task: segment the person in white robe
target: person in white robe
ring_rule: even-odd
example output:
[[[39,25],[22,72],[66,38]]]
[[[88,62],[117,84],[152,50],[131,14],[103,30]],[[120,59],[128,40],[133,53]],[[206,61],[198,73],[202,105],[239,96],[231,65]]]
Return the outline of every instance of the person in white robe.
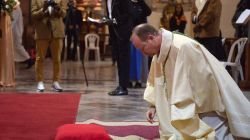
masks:
[[[13,10],[12,16],[13,14],[12,29],[13,34],[14,50],[14,58],[15,62],[23,62],[27,64],[26,68],[30,68],[34,63],[34,59],[33,61],[28,53],[25,49],[22,43],[22,38],[24,29],[23,20],[22,11],[19,4],[19,7],[18,5],[14,11]]]
[[[234,81],[219,61],[202,45],[193,39],[181,34],[168,31],[164,29],[157,30],[152,26],[148,24],[142,24],[135,27],[132,34],[131,39],[136,48],[141,50],[145,54],[153,57],[147,84],[143,98],[151,104],[147,113],[147,120],[152,123],[155,115],[157,114],[160,127],[160,138],[164,140],[214,140],[231,140],[237,137],[246,138],[250,138],[250,108],[249,110],[250,103]]]

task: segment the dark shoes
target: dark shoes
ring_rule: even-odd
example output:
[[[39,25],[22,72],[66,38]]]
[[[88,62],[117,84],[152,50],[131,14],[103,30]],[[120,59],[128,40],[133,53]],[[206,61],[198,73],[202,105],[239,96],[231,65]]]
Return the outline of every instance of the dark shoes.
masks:
[[[132,81],[130,81],[129,84],[128,88],[142,88],[142,84],[139,82],[137,80],[135,84],[134,85]]]
[[[115,90],[108,93],[110,96],[119,96],[128,95],[128,90],[125,88],[118,86]]]
[[[136,82],[135,86],[133,87],[136,88],[142,88],[142,84],[140,82]]]
[[[28,69],[32,67],[35,63],[36,62],[32,59],[29,59],[25,61],[25,64],[27,64],[26,69]]]
[[[133,84],[130,80],[128,87],[129,88],[133,88]]]

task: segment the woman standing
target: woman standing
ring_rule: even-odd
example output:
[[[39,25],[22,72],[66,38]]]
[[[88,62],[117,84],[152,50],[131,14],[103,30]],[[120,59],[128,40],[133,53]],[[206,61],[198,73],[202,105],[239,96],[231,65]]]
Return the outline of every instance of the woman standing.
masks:
[[[160,19],[160,28],[163,28],[167,30],[170,30],[170,19],[174,11],[174,4],[168,1],[164,7],[162,13],[162,17]]]
[[[15,84],[15,75],[14,56],[13,44],[12,31],[11,18],[10,14],[12,13],[8,13],[3,9],[1,9],[0,14],[0,87],[5,86],[3,87],[10,86],[14,86]],[[20,4],[18,3],[20,2],[16,1],[16,5],[13,7],[9,7],[12,8],[16,8],[14,7]],[[4,2],[1,2],[1,4],[4,4]]]
[[[170,19],[170,31],[177,31],[183,33],[184,33],[184,31],[186,26],[187,20],[186,22],[186,17],[185,17],[183,8],[182,4],[178,3],[175,6],[175,10],[173,15]]]

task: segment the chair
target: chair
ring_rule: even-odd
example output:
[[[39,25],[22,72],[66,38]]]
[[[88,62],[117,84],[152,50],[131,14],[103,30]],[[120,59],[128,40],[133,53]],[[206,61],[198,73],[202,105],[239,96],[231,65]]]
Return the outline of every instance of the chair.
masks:
[[[227,62],[222,62],[222,63],[224,67],[229,66],[231,67],[232,72],[232,76],[236,83],[238,83],[238,77],[240,73],[240,76],[241,80],[244,80],[244,77],[242,68],[240,60],[246,44],[248,39],[246,38],[240,38],[236,40],[232,45],[230,49],[228,57]],[[234,58],[233,55],[236,54],[236,55]]]
[[[95,59],[98,61],[100,61],[100,49],[99,44],[100,38],[97,34],[93,33],[90,33],[86,35],[85,38],[85,51],[84,60],[87,61],[89,60],[89,52],[90,50],[94,50],[95,52]]]

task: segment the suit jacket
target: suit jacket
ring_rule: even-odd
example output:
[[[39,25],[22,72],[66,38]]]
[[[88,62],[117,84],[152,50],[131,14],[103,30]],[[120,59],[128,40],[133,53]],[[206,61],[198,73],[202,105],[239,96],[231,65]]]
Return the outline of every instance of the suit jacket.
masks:
[[[112,0],[111,9],[112,18],[117,20],[117,24],[113,24],[109,25],[109,30],[112,30],[116,33],[112,34],[111,35],[110,33],[111,39],[113,35],[115,35],[120,39],[129,39],[133,28],[132,13],[132,5],[130,0]],[[108,8],[106,3],[107,14],[108,15],[109,15]],[[106,1],[107,4],[107,1],[107,0]],[[112,31],[110,32],[112,33]]]
[[[192,10],[192,14],[191,12],[192,17],[197,16],[197,24],[194,25],[194,28],[198,28],[198,32],[195,33],[196,37],[204,38],[207,37],[218,37],[220,33],[220,21],[222,6],[222,4],[220,0],[204,0],[205,2],[200,4],[200,6],[197,1],[197,0],[193,3]]]
[[[76,26],[80,26],[79,27],[77,30],[81,29],[81,28],[83,24],[82,17],[83,19],[81,11],[75,8],[68,8],[66,17],[65,18],[66,31],[67,33],[67,29],[68,31],[70,25],[73,26],[73,29],[76,29]]]
[[[53,0],[60,6],[60,10],[57,16],[49,16],[45,14],[44,15],[43,8],[44,0],[32,0],[31,8],[31,12],[33,23],[35,27],[35,39],[45,39],[58,38],[62,38],[65,36],[64,29],[63,17],[66,15],[67,1],[65,0]]]
[[[151,13],[152,12],[148,5],[146,4],[144,0],[140,0],[137,2],[132,2],[131,0],[133,11],[133,18],[134,26],[144,23],[148,22],[147,21],[147,15],[148,17]]]

